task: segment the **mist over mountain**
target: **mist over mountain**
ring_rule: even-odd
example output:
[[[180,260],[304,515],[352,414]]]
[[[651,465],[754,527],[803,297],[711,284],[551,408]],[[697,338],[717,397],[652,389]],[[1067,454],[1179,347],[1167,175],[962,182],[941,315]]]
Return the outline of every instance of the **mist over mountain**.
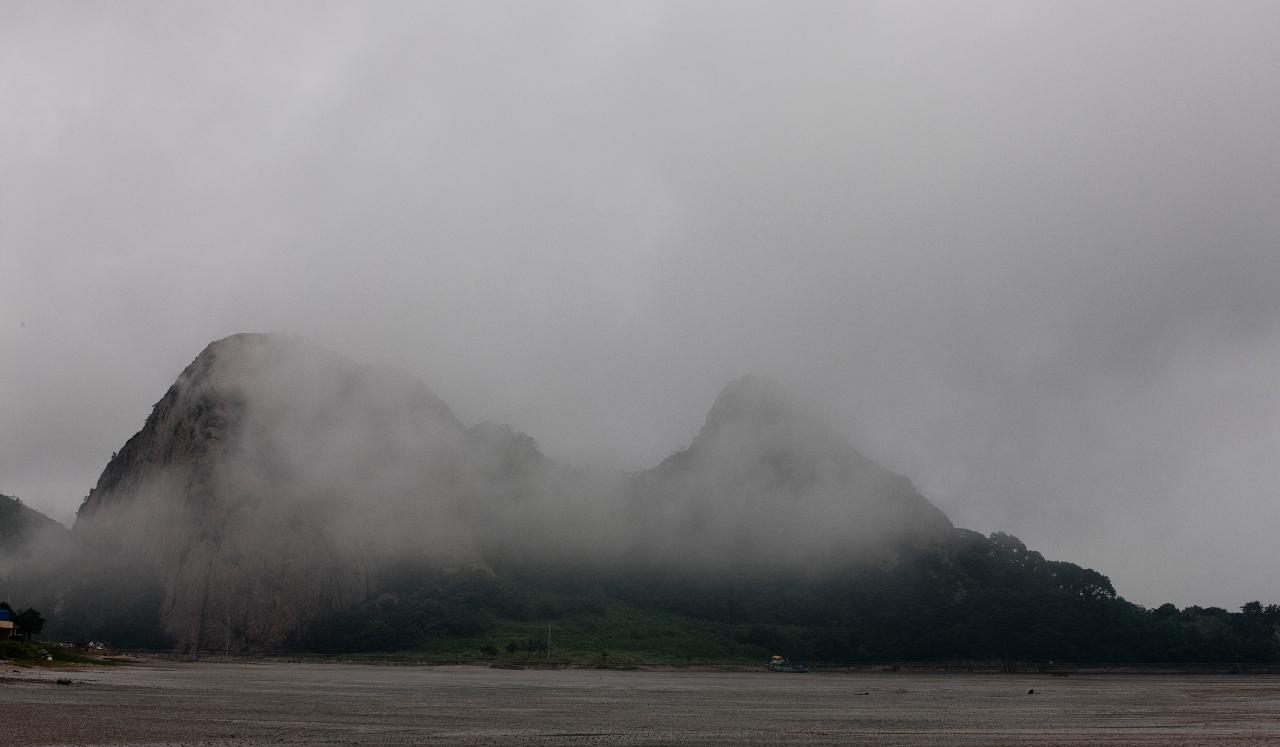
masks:
[[[448,408],[421,383],[393,372],[363,367],[301,340],[264,335],[237,335],[208,345],[155,406],[142,429],[116,453],[79,511],[74,531],[93,554],[141,568],[155,581],[162,599],[159,626],[180,645],[238,643],[279,646],[313,619],[358,602],[376,591],[386,558],[413,556],[448,565],[480,560],[472,539],[463,529],[460,500],[467,486],[475,442],[500,444],[506,434],[486,435],[466,431]]]
[[[620,648],[640,657],[742,659],[779,649],[832,661],[914,658],[1006,658],[1138,660],[1270,660],[1279,657],[1280,607],[1250,603],[1241,614],[1215,608],[1144,610],[1119,597],[1107,576],[1072,563],[1048,560],[1009,534],[985,536],[957,527],[903,478],[861,456],[815,404],[794,399],[778,382],[746,376],[726,385],[693,440],[647,471],[621,474],[560,464],[541,453],[533,437],[491,422],[467,426],[423,382],[396,371],[359,364],[298,337],[241,333],[207,345],[156,404],[140,430],[115,453],[83,503],[71,532],[6,500],[0,502],[0,530],[8,541],[9,590],[46,610],[55,636],[187,650],[445,650],[529,655],[539,650],[529,631],[553,619],[575,632],[584,651]]]
[[[11,574],[34,554],[42,550],[55,552],[65,544],[69,534],[66,528],[54,520],[27,506],[17,497],[0,494],[0,599]]]
[[[735,568],[795,566],[813,571],[865,561],[908,544],[943,540],[953,527],[945,515],[914,490],[907,478],[892,473],[859,454],[822,415],[788,396],[778,382],[749,376],[730,382],[718,396],[700,432],[687,448],[678,450],[653,469],[635,475],[628,485],[630,515],[640,535],[636,553],[671,562]]]
[[[24,543],[42,531],[50,530],[54,531],[61,530],[66,531],[64,527],[42,513],[27,506],[17,497],[0,494],[0,551],[13,548]]]
[[[860,456],[822,417],[788,398],[775,382],[744,377],[725,388],[693,443],[651,470],[626,477],[558,465],[541,454],[533,438],[494,423],[465,427],[427,386],[407,375],[357,364],[302,339],[243,333],[212,343],[185,369],[135,434],[115,454],[78,512],[74,533],[97,568],[124,567],[150,583],[158,627],[178,645],[277,647],[295,641],[308,625],[383,592],[387,569],[406,563],[432,568],[532,565],[548,567],[800,569],[864,562],[911,543],[938,541],[951,523],[902,479]]]

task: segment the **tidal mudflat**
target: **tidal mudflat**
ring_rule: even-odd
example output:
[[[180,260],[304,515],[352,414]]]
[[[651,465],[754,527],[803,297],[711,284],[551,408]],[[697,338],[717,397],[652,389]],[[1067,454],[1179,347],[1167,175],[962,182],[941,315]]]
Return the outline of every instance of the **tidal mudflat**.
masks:
[[[0,731],[22,745],[477,744],[540,743],[715,744],[846,744],[862,742],[889,744],[1056,745],[1274,744],[1280,741],[1280,676],[1085,675],[1066,678],[1035,675],[775,674],[760,672],[545,670],[506,670],[475,667],[403,667],[330,664],[152,663],[147,665],[62,672],[5,668],[0,674]],[[71,685],[54,684],[59,677],[72,679]]]

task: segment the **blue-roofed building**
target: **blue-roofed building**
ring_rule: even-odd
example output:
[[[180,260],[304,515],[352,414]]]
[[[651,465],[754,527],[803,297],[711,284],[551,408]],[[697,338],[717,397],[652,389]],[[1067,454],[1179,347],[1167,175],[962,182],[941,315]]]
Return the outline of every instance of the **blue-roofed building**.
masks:
[[[15,625],[13,621],[13,615],[9,609],[0,608],[0,639],[8,638],[15,634]]]

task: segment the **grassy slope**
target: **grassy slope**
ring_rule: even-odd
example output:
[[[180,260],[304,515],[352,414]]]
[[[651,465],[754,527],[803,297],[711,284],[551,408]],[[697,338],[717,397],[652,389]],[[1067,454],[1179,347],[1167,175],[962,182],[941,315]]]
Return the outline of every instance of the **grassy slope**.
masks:
[[[602,614],[580,612],[551,620],[552,661],[582,665],[628,666],[641,664],[680,665],[719,663],[757,663],[767,657],[761,648],[735,642],[743,637],[746,626],[711,622],[610,602]],[[507,643],[531,642],[544,647],[547,637],[547,621],[524,621],[495,618],[482,634],[471,637],[440,638],[415,650],[381,655],[389,658],[445,656],[458,656],[468,659],[488,659],[515,664],[546,661],[545,651],[507,650]],[[483,652],[486,646],[497,650],[497,656]]]
[[[112,665],[120,662],[86,656],[74,650],[55,645],[47,645],[38,641],[0,640],[0,659],[20,665],[39,665],[56,666],[60,664],[89,664]],[[52,656],[52,662],[46,657]]]

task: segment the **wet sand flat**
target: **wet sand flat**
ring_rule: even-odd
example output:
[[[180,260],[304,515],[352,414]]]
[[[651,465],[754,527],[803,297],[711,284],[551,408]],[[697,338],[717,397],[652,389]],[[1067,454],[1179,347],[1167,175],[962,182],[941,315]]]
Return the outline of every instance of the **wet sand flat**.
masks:
[[[1280,676],[1092,676],[892,674],[771,674],[764,672],[506,670],[471,667],[405,667],[328,664],[154,663],[148,665],[64,672],[0,670],[0,731],[22,745],[477,744],[773,744],[799,741],[808,744],[890,744],[1055,745],[1280,744]],[[56,677],[71,677],[73,685],[55,685]]]

